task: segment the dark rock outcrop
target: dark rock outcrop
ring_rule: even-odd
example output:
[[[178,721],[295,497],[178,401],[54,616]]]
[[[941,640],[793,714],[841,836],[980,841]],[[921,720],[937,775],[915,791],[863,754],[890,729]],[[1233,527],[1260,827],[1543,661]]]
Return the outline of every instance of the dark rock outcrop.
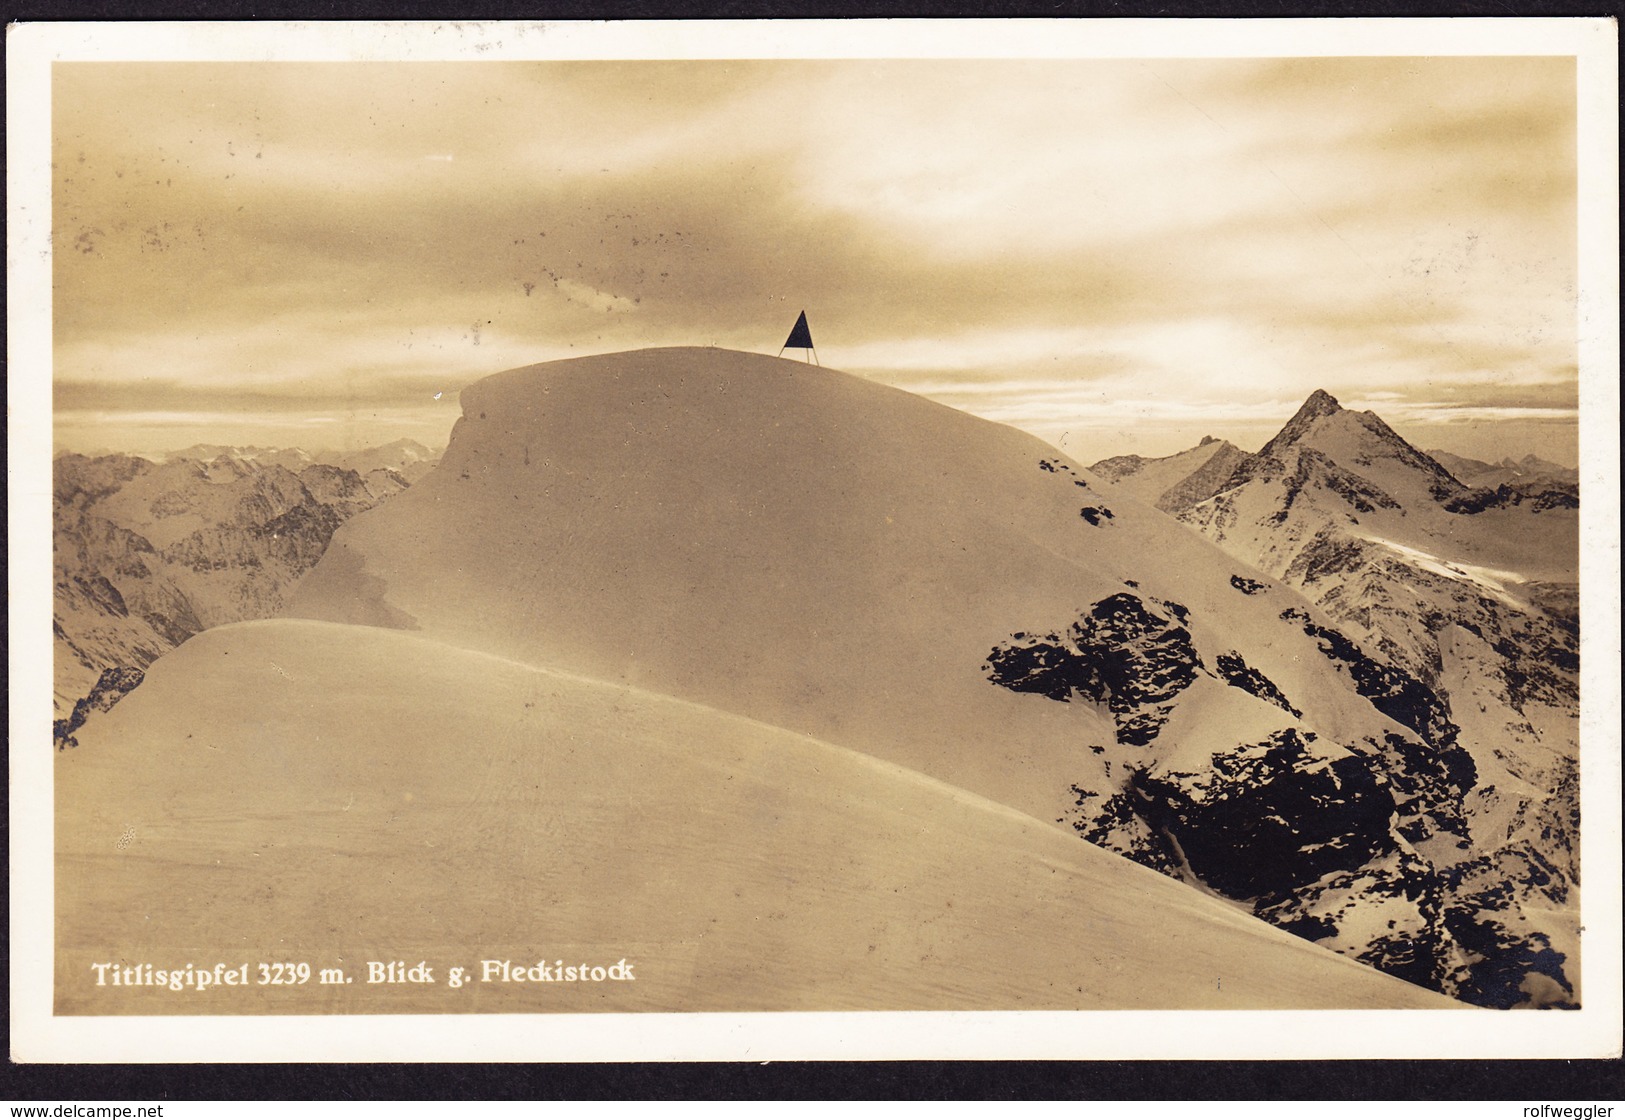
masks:
[[[132,667],[116,667],[104,670],[89,695],[79,700],[68,718],[56,720],[54,724],[54,739],[58,750],[77,747],[78,743],[74,735],[92,712],[109,710],[122,698],[141,684],[145,675],[141,669]]]
[[[1280,613],[1281,620],[1303,631],[1328,665],[1396,729],[1352,742],[1330,742],[1302,723],[1303,711],[1234,648],[1213,654],[1207,667],[1190,632],[1192,612],[1181,603],[1125,592],[1099,600],[1062,631],[1017,634],[991,651],[983,668],[992,684],[1056,701],[1098,703],[1112,714],[1117,745],[1131,749],[1103,762],[1104,782],[1073,784],[1071,808],[1061,819],[1082,837],[1159,871],[1248,904],[1259,917],[1414,983],[1485,1006],[1567,1006],[1574,996],[1563,957],[1522,904],[1537,893],[1542,905],[1562,906],[1578,870],[1566,837],[1577,834],[1577,821],[1554,801],[1551,825],[1535,830],[1512,821],[1506,843],[1475,836],[1468,804],[1495,794],[1480,788],[1479,770],[1443,697],[1420,679],[1370,655],[1346,636],[1295,607]],[[1192,751],[1161,733],[1196,681],[1205,675],[1271,704],[1293,723],[1261,738]],[[1536,832],[1549,837],[1556,859],[1525,838]],[[1098,759],[1109,749],[1091,742],[1087,752]]]
[[[1037,693],[1064,702],[1076,695],[1107,706],[1117,721],[1119,742],[1142,746],[1153,740],[1169,715],[1169,702],[1193,681],[1200,666],[1189,633],[1177,619],[1184,608],[1172,603],[1168,616],[1150,608],[1136,595],[1121,593],[1098,601],[1061,635],[1013,635],[1012,640],[991,651],[983,667],[992,682],[1013,691]]]
[[[1231,898],[1248,899],[1302,888],[1330,872],[1355,869],[1395,847],[1389,826],[1395,803],[1362,759],[1351,755],[1329,759],[1308,750],[1315,736],[1288,727],[1261,742],[1241,745],[1214,759],[1212,772],[1195,775],[1135,772],[1128,784],[1138,812],[1155,832],[1166,837],[1202,881]]]
[[[1289,702],[1279,688],[1262,673],[1248,665],[1240,654],[1233,651],[1218,655],[1215,662],[1220,675],[1231,685],[1267,701],[1296,717],[1302,718],[1303,713]]]
[[[1578,509],[1580,504],[1578,484],[1542,478],[1504,482],[1496,486],[1472,490],[1455,496],[1444,503],[1444,508],[1453,513],[1472,515],[1488,510],[1525,506],[1537,513],[1555,509]]]

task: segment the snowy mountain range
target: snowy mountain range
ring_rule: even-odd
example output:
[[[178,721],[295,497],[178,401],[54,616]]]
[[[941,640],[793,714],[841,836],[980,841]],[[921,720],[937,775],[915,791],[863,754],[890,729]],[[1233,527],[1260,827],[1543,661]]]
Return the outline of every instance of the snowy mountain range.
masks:
[[[1493,488],[1508,482],[1529,483],[1537,481],[1560,484],[1578,484],[1579,471],[1528,453],[1520,461],[1507,457],[1493,464],[1435,449],[1427,454],[1470,488]]]
[[[1508,959],[1544,963],[1546,977],[1568,990],[1573,970],[1553,970],[1556,952],[1572,957],[1577,940],[1578,494],[1573,481],[1539,471],[1538,491],[1567,496],[1555,501],[1484,501],[1436,459],[1415,449],[1372,413],[1344,410],[1331,395],[1318,391],[1260,452],[1238,459],[1223,478],[1187,476],[1165,485],[1203,447],[1126,472],[1115,462],[1119,487],[1158,486],[1159,503],[1231,555],[1300,592],[1333,620],[1341,636],[1326,634],[1308,617],[1300,620],[1359,676],[1358,649],[1367,650],[1394,681],[1375,686],[1396,694],[1389,706],[1428,741],[1431,751],[1396,763],[1405,773],[1400,829],[1427,864],[1395,877],[1428,903],[1412,915],[1412,945],[1432,944],[1433,986],[1493,1005],[1545,984],[1531,979],[1516,990],[1472,974],[1492,972]],[[1259,912],[1333,941],[1350,892],[1370,892],[1370,884],[1331,880],[1297,893],[1288,904],[1266,899]]]
[[[372,465],[365,471],[313,461],[303,450],[197,446],[157,462],[128,455],[59,455],[53,462],[55,685],[58,745],[68,745],[90,711],[104,709],[133,687],[156,658],[207,627],[273,615],[281,609],[287,589],[319,558],[339,523],[406,488],[409,479],[386,465]],[[393,461],[395,444],[354,458]]]
[[[404,438],[381,446],[362,449],[342,449],[307,451],[303,449],[197,444],[161,457],[164,462],[186,459],[208,462],[223,458],[240,463],[251,463],[261,467],[280,466],[296,474],[315,464],[331,465],[363,475],[376,470],[390,470],[405,476],[410,483],[434,466],[439,454],[418,441]]]
[[[1467,487],[1380,422],[1319,393],[1256,456],[1214,440],[1170,460],[1106,460],[1090,471],[1031,436],[838,371],[723,350],[669,348],[551,363],[502,373],[469,387],[445,457],[412,486],[342,521],[273,620],[213,628],[152,665],[138,690],[87,722],[59,768],[59,861],[73,882],[57,976],[70,1004],[76,955],[115,937],[153,952],[227,936],[378,951],[407,937],[425,953],[469,942],[594,945],[636,939],[660,976],[654,1004],[687,1010],[777,1008],[1436,1006],[1446,996],[1494,1007],[1577,1003],[1573,636],[1561,547],[1573,508],[1523,503],[1452,512]],[[137,928],[122,923],[116,897],[135,888],[166,903]],[[119,524],[156,533],[155,496],[136,490]],[[1553,526],[1540,542],[1502,543],[1515,518]],[[109,463],[117,497],[151,472]],[[115,853],[102,841],[117,826],[135,837]],[[204,879],[231,895],[221,912]]]

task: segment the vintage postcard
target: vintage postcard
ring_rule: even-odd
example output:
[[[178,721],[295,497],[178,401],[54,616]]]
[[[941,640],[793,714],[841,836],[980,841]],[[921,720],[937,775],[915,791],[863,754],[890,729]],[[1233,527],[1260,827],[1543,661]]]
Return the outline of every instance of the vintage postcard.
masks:
[[[22,1061],[944,1058],[1597,1057],[1620,1050],[1616,26],[1603,19],[17,26],[9,34],[12,1053]]]

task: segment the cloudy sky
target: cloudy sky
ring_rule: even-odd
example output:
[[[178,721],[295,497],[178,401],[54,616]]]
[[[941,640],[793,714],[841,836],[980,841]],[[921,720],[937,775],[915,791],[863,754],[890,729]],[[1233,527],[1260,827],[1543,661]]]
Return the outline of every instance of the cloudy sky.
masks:
[[[52,77],[55,414],[58,447],[156,452],[202,441],[335,447],[410,437],[443,445],[461,386],[488,373],[548,359],[658,345],[711,345],[774,353],[804,308],[823,364],[892,383],[1065,443],[1078,458],[1176,452],[1210,432],[1256,449],[1315,387],[1380,414],[1421,445],[1486,456],[1529,451],[1576,462],[1576,91],[1572,58],[1461,58],[1267,60],[506,62],[402,63],[57,63]]]

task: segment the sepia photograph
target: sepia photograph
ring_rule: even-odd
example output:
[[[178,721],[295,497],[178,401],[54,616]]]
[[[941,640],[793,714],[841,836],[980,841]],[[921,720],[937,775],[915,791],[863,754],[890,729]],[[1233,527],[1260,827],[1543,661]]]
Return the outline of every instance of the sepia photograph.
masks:
[[[1606,19],[622,24],[32,26],[9,38],[13,1051],[26,1061],[463,1059],[483,1039],[507,1057],[1600,1056],[1620,1050],[1617,27]]]

